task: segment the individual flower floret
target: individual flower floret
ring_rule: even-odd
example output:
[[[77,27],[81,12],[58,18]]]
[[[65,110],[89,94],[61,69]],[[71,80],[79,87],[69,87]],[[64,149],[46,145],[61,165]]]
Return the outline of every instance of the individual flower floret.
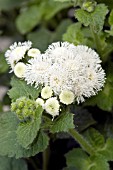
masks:
[[[25,73],[26,67],[26,66],[23,62],[19,62],[15,65],[14,70],[14,74],[19,78],[23,78]]]
[[[41,53],[39,49],[35,48],[31,48],[28,52],[28,54],[27,52],[28,56],[32,57],[36,57]]]
[[[59,96],[61,104],[62,103],[68,105],[74,102],[74,97],[75,99],[74,93],[68,90],[63,90],[60,94]]]
[[[50,86],[46,86],[42,89],[41,93],[41,97],[44,99],[47,99],[51,97],[53,92],[51,87]]]
[[[44,83],[46,80],[46,74],[48,71],[51,65],[51,60],[50,62],[46,55],[42,54],[38,55],[40,56],[30,59],[28,64],[26,66],[25,79],[27,82],[27,84],[31,84],[32,86],[34,83],[37,88],[40,84],[44,84]]]
[[[48,82],[48,84],[53,90],[55,94],[59,94],[62,90],[66,88],[67,90],[68,86],[68,83],[67,85],[68,81],[68,77],[67,73],[68,74],[63,66],[57,63],[54,63],[50,68],[47,73],[46,76],[47,78],[48,76],[47,84]]]
[[[24,58],[24,56],[26,52],[26,51],[30,49],[32,44],[29,40],[28,42],[24,42],[22,43],[20,42],[16,43],[16,42],[8,48],[10,48],[10,49],[6,51],[5,56],[8,64],[11,66],[12,70],[13,70],[16,63],[23,58]]]
[[[56,97],[51,97],[53,98],[48,98],[50,99],[46,100],[44,107],[47,113],[51,115],[52,115],[53,119],[54,119],[55,116],[59,115],[59,110],[60,106],[58,101]]]
[[[44,105],[44,100],[41,98],[37,98],[36,101],[37,105],[39,105],[43,107]]]

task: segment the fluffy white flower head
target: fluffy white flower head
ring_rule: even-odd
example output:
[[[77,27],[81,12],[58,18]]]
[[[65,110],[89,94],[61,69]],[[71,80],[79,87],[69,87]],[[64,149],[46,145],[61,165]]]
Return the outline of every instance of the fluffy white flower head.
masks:
[[[59,96],[61,104],[62,103],[68,105],[74,102],[74,97],[75,99],[74,93],[68,90],[63,90],[60,94]]]
[[[75,47],[74,45],[67,42],[63,42],[59,43],[61,42],[55,42],[57,43],[53,43],[50,45],[49,46],[45,53],[45,54],[49,56],[53,62],[54,63],[60,63],[70,57],[71,59],[73,56],[73,50]]]
[[[32,44],[29,40],[28,42],[26,42],[20,43],[22,42],[16,43],[16,42],[8,48],[10,48],[10,49],[6,51],[5,56],[8,64],[11,66],[12,70],[13,70],[16,63],[23,58],[24,58],[24,56],[27,50],[29,50]]]
[[[46,86],[42,89],[41,93],[41,97],[44,99],[47,99],[51,97],[53,92],[51,87],[50,86]]]
[[[41,53],[39,49],[35,48],[31,48],[28,52],[28,54],[27,52],[28,56],[32,57],[36,57]]]
[[[51,115],[52,115],[53,119],[54,119],[55,116],[59,115],[59,110],[60,106],[58,101],[56,97],[51,97],[53,98],[48,98],[50,99],[46,100],[44,107],[47,113]]]
[[[19,62],[15,65],[14,70],[14,74],[19,78],[23,78],[25,74],[26,66],[24,63],[20,62]]]
[[[37,98],[36,101],[37,105],[42,106],[43,108],[44,104],[44,100],[41,98]]]

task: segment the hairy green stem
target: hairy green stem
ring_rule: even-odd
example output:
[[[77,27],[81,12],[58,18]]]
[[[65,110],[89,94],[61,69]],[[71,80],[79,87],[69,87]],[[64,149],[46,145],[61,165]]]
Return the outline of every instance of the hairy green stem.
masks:
[[[94,151],[90,144],[86,141],[82,135],[78,133],[76,129],[70,129],[69,132],[72,137],[79,143],[83,150],[85,150],[88,154],[93,155],[94,153]]]
[[[50,151],[49,147],[49,145],[43,153],[43,170],[47,170],[48,168],[48,164]]]

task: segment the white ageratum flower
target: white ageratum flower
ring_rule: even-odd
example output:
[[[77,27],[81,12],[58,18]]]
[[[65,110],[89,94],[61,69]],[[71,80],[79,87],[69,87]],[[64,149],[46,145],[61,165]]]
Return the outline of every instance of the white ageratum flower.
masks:
[[[46,81],[46,74],[48,71],[48,70],[51,66],[51,62],[47,57],[46,55],[42,54],[38,55],[40,56],[30,59],[28,64],[26,66],[25,79],[27,82],[27,84],[31,84],[32,86],[34,83],[37,88],[41,83],[43,85]]]
[[[51,87],[50,86],[46,86],[42,89],[41,93],[41,97],[44,99],[47,99],[51,97],[53,92]]]
[[[69,90],[74,93],[76,99],[78,103],[86,101],[85,100],[85,98],[90,97],[97,94],[97,92],[101,90],[104,85],[105,81],[105,73],[100,64],[102,62],[101,61],[98,54],[93,50],[92,49],[87,47],[88,46],[81,45],[75,46],[66,42],[62,43],[56,42],[58,43],[52,43],[48,48],[46,51],[46,54],[51,61],[52,61],[53,65],[50,67],[48,76],[45,76],[48,78],[47,82],[50,87],[52,88],[56,95],[62,93],[60,92],[66,89]]]
[[[31,48],[28,52],[29,53],[27,53],[29,57],[36,57],[41,53],[39,49],[35,48]]]
[[[41,98],[37,98],[36,101],[37,105],[39,105],[43,107],[44,105],[44,100]]]
[[[23,62],[19,62],[15,65],[14,70],[14,74],[19,78],[23,78],[25,73],[26,67],[26,66]]]
[[[74,94],[74,93],[68,90],[64,90],[60,93],[59,98],[61,103],[68,105],[74,102],[75,95]]]
[[[73,58],[73,50],[75,47],[74,45],[67,42],[63,42],[59,43],[61,42],[55,42],[57,43],[53,43],[50,45],[49,46],[45,53],[45,54],[49,56],[50,59],[51,57],[52,62],[55,63],[59,63],[63,62],[63,61],[68,59],[69,58]]]
[[[32,44],[29,40],[28,42],[24,42],[22,43],[20,42],[16,43],[16,42],[8,48],[10,48],[10,49],[6,51],[5,56],[8,64],[11,66],[12,70],[14,70],[14,67],[17,62],[23,58],[24,58],[24,56],[26,52],[26,51],[30,49]]]
[[[46,100],[44,107],[47,113],[51,115],[52,115],[53,119],[54,119],[55,116],[59,115],[59,109],[60,107],[59,102],[56,97],[51,97],[53,98],[48,98],[50,99]]]

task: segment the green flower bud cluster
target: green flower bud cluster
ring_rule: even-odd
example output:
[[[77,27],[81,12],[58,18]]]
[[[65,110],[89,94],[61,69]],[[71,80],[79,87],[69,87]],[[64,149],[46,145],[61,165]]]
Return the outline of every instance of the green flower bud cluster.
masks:
[[[82,6],[82,8],[88,12],[93,12],[95,8],[97,3],[94,1],[86,1],[88,2],[84,2]]]
[[[20,119],[18,120],[26,120],[30,118],[31,119],[33,119],[35,115],[35,113],[37,106],[36,102],[32,100],[25,97],[20,97],[22,98],[17,99],[15,103],[14,101],[11,105],[11,111],[15,112],[16,113],[18,118]]]

